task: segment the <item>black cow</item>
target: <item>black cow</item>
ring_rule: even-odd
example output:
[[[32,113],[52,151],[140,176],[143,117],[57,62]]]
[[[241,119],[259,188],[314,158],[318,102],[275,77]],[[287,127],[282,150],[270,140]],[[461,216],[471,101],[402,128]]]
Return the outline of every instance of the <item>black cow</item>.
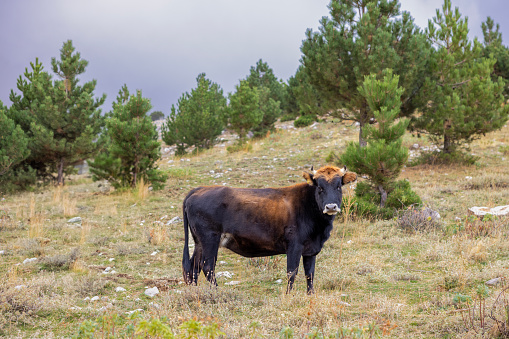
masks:
[[[287,293],[291,290],[302,256],[307,284],[307,293],[313,293],[313,282],[316,256],[321,250],[325,241],[329,238],[335,216],[340,211],[342,199],[342,185],[356,180],[357,174],[332,166],[326,166],[312,173],[303,172],[303,177],[309,182],[281,188],[250,189],[246,188],[232,188],[221,186],[198,187],[190,191],[183,203],[183,214],[185,237],[185,242],[182,262],[184,279],[187,284],[196,284],[202,269],[209,282],[215,284],[215,268],[219,245],[245,257],[256,257],[287,254],[287,272],[288,278]],[[188,237],[188,228],[190,228],[195,244],[194,254],[189,258]]]

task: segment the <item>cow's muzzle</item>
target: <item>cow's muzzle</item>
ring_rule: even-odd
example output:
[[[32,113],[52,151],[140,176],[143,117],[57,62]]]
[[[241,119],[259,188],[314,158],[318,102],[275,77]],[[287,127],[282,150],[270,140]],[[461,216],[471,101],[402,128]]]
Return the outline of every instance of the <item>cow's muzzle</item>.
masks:
[[[340,209],[337,204],[333,203],[334,204],[329,204],[325,205],[325,207],[323,211],[324,214],[333,215],[334,215],[340,212]]]

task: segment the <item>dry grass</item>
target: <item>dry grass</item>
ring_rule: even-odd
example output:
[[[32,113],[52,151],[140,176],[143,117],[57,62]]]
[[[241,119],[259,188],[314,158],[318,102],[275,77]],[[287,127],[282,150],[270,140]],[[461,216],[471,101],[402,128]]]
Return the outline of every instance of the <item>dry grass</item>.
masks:
[[[147,183],[145,183],[143,178],[141,178],[136,185],[136,187],[134,191],[134,195],[137,200],[141,201],[146,199],[149,195],[149,186],[151,186]]]
[[[210,288],[202,275],[197,286],[180,285],[183,238],[182,222],[167,224],[170,219],[181,215],[182,200],[191,188],[201,185],[225,185],[239,187],[277,187],[302,182],[301,171],[325,165],[325,158],[332,149],[339,153],[346,142],[358,138],[355,126],[321,123],[314,127],[281,130],[251,144],[252,150],[228,153],[224,144],[196,155],[179,157],[165,156],[158,165],[170,175],[163,191],[148,191],[148,185],[140,182],[134,191],[107,192],[84,176],[75,178],[73,185],[8,196],[0,207],[0,267],[0,337],[44,337],[48,332],[57,337],[71,337],[85,321],[104,316],[124,315],[129,311],[141,309],[140,318],[165,317],[176,334],[187,320],[217,323],[228,338],[275,338],[292,330],[294,338],[339,336],[339,330],[347,338],[376,329],[380,336],[391,338],[432,338],[495,337],[496,332],[505,334],[503,312],[506,298],[501,284],[490,286],[484,300],[487,312],[480,331],[479,303],[475,309],[474,327],[465,323],[457,295],[466,295],[477,301],[477,287],[492,278],[507,277],[509,238],[508,219],[476,219],[468,215],[468,208],[474,206],[495,207],[509,202],[509,158],[499,149],[509,142],[509,126],[472,144],[472,152],[481,158],[475,166],[408,166],[399,178],[407,178],[427,206],[440,213],[439,223],[431,228],[422,227],[412,215],[406,221],[419,232],[404,232],[395,220],[367,220],[357,217],[350,197],[353,192],[345,185],[342,214],[336,221],[332,235],[317,258],[314,296],[306,296],[306,283],[300,266],[293,294],[285,295],[286,260],[284,256],[247,259],[223,249],[219,251],[217,270],[232,273],[232,278],[218,277],[219,288]],[[144,295],[145,287],[159,286],[161,293],[152,299]],[[406,135],[404,145],[426,144],[425,140]],[[69,216],[81,216],[81,227],[67,223]],[[493,307],[497,321],[488,317]],[[34,257],[38,260],[24,264],[23,260]],[[124,287],[126,292],[114,292],[117,287]],[[83,300],[97,296],[97,301]]]

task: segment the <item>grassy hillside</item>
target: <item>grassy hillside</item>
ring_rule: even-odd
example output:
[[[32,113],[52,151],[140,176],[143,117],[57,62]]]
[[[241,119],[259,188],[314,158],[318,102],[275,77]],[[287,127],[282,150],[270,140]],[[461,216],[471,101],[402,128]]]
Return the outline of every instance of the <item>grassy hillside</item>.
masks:
[[[484,328],[495,333],[495,321],[488,316],[493,311],[494,319],[505,320],[501,307],[509,298],[500,294],[505,282],[483,289],[489,279],[509,276],[509,219],[475,220],[466,213],[471,206],[509,205],[509,126],[474,143],[471,151],[481,158],[475,166],[408,166],[400,176],[409,180],[426,205],[441,213],[440,226],[415,233],[401,229],[395,221],[365,220],[354,215],[336,218],[333,234],[317,258],[315,285],[316,295],[306,296],[302,266],[292,295],[285,295],[285,256],[254,259],[244,258],[222,249],[219,254],[217,271],[234,274],[218,278],[219,287],[210,289],[202,274],[198,287],[182,285],[181,268],[183,237],[183,223],[172,218],[181,216],[181,202],[192,187],[215,184],[242,187],[277,187],[302,182],[301,173],[312,165],[319,167],[332,149],[339,153],[346,142],[357,138],[357,127],[327,122],[302,129],[282,128],[262,140],[254,142],[252,151],[227,154],[225,143],[199,155],[176,158],[166,153],[159,166],[170,174],[165,190],[154,192],[143,186],[136,192],[115,192],[104,182],[94,182],[87,176],[75,176],[64,188],[52,188],[0,198],[0,337],[67,337],[96,328],[96,337],[129,335],[144,319],[159,318],[177,334],[192,333],[200,327],[216,333],[221,330],[227,338],[261,337],[275,338],[292,333],[295,338],[339,336],[338,330],[357,331],[361,337],[369,337],[370,329],[383,336],[397,338],[447,338],[480,336]],[[426,141],[406,135],[404,143],[408,148],[431,146]],[[145,288],[159,287],[160,293],[151,299],[144,294]],[[72,217],[81,217],[81,223],[68,223]],[[479,303],[487,314],[479,317]],[[476,315],[467,311],[474,302]],[[345,187],[346,203],[351,188]],[[129,317],[126,312],[140,310]]]

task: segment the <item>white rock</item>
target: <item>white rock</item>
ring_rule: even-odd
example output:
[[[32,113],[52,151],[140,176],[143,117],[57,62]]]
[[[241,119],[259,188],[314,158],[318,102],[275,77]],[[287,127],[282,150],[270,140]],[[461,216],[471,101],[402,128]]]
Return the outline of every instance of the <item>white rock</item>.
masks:
[[[240,281],[229,281],[231,282],[226,282],[225,285],[235,285],[240,284]]]
[[[150,297],[154,297],[155,295],[159,294],[159,291],[156,285],[155,287],[146,289],[144,292],[144,294]]]
[[[496,278],[495,278],[485,282],[486,285],[490,286],[494,286],[501,282],[502,280],[502,278],[498,277]]]
[[[111,262],[115,260],[115,258],[109,258],[110,263]]]
[[[18,285],[13,288],[17,289],[18,289],[18,290],[26,287],[26,285]]]
[[[182,219],[178,216],[177,216],[173,218],[166,223],[166,225],[169,225],[182,222]]]
[[[151,256],[154,256],[159,252],[155,251],[152,253],[151,252]]]
[[[346,302],[340,301],[339,300],[339,304],[345,306],[349,307],[350,306],[352,305]]]
[[[28,258],[24,260],[23,263],[24,264],[25,264],[37,261],[37,258]]]
[[[118,292],[122,292],[126,291],[126,289],[122,287],[118,286],[119,287],[116,287],[115,291]]]
[[[107,304],[107,305],[100,308],[99,311],[104,312],[110,308],[114,306],[110,303]]]
[[[282,283],[282,279],[278,279],[274,282],[277,284],[281,284]]]
[[[106,267],[104,271],[103,270],[103,274],[105,274],[109,273],[112,269],[111,267]]]
[[[90,300],[90,297],[86,297],[85,299],[84,297],[84,301],[86,301]]]
[[[73,306],[73,307],[68,308],[71,310],[81,310],[82,308],[77,306]]]
[[[161,307],[158,303],[152,302],[151,303],[150,301],[149,306],[156,309],[160,309]]]
[[[136,312],[142,312],[145,310],[141,309],[135,309],[137,310],[128,311],[125,313],[130,315]]]
[[[219,261],[218,264],[225,265],[228,263],[225,261]]]
[[[216,272],[216,278],[222,277],[231,278],[232,278],[234,274],[227,271],[223,271],[219,272]]]
[[[93,302],[100,300],[100,297],[99,296],[95,296],[91,298],[90,301]]]
[[[0,250],[0,255],[2,255],[6,252],[4,250]]]
[[[466,176],[465,179],[470,180],[472,180],[472,177],[470,176]]]
[[[497,216],[502,216],[509,215],[509,205],[504,205],[506,206],[499,206],[489,209],[491,208],[485,207],[479,207],[475,206],[468,209],[469,214],[473,214],[477,216],[483,216],[487,214],[491,214]]]
[[[80,217],[75,217],[70,219],[66,222],[69,223],[80,223],[82,222],[82,218]]]

